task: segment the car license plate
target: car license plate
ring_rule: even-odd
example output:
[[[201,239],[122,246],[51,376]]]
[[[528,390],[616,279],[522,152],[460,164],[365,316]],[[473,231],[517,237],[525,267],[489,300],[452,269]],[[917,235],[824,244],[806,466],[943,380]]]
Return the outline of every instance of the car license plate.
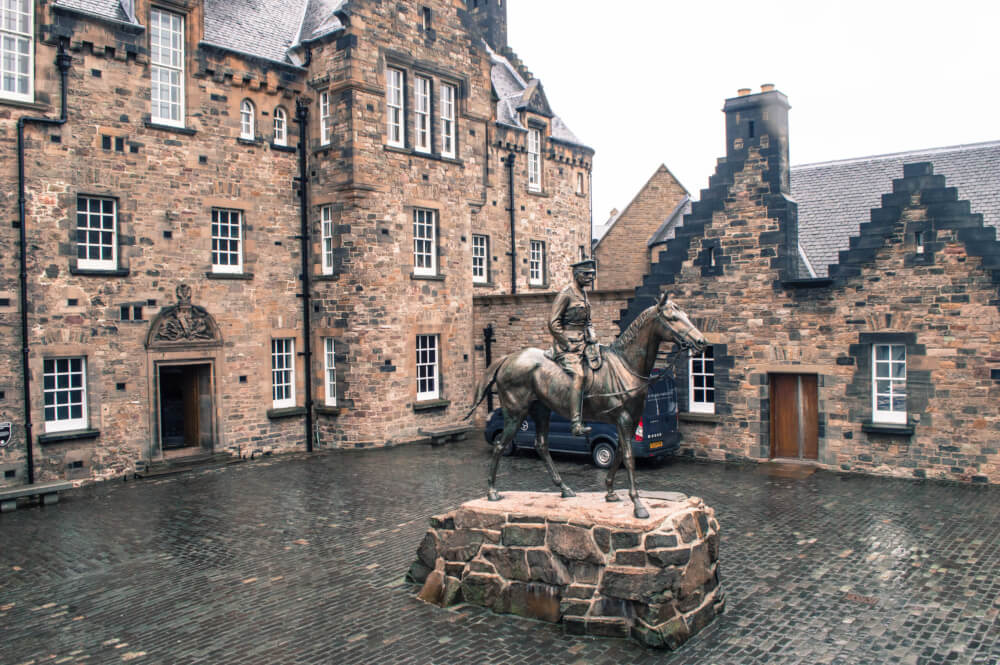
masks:
[[[661,441],[654,441],[649,444],[649,448],[654,449],[659,448],[663,446],[663,442]]]

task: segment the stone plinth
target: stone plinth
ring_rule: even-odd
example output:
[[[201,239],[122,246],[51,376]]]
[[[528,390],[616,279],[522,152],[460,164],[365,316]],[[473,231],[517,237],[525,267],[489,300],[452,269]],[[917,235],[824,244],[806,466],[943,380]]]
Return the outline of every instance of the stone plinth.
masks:
[[[631,502],[606,503],[603,493],[583,493],[565,500],[555,493],[507,492],[501,501],[473,500],[453,511],[433,517],[407,577],[423,586],[418,597],[443,607],[463,602],[484,606],[498,612],[563,623],[567,633],[634,638],[647,646],[676,648],[724,610],[724,598],[718,575],[719,527],[713,512],[701,499],[674,493],[642,492],[642,497],[651,517],[644,520],[633,518]]]

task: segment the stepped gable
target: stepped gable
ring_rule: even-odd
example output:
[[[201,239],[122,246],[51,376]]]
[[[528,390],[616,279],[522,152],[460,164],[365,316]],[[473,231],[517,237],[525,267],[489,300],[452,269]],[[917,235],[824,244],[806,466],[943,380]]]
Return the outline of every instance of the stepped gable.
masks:
[[[946,147],[795,166],[791,170],[791,193],[799,205],[799,230],[800,242],[818,276],[827,277],[828,266],[837,262],[839,251],[850,249],[849,238],[858,235],[860,224],[868,218],[870,210],[879,207],[881,195],[888,190],[893,179],[898,177],[905,163],[932,162],[937,172],[946,175],[950,184],[958,188],[963,198],[969,201],[972,212],[982,214],[986,226],[1000,227],[1000,142],[993,141],[981,143]]]

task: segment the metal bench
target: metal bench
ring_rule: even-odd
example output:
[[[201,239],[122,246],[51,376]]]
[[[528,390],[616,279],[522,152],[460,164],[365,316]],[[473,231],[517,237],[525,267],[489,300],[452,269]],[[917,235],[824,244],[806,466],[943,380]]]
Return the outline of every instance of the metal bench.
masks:
[[[436,446],[451,441],[463,440],[467,434],[475,428],[471,426],[465,425],[461,426],[432,429],[417,429],[420,435],[429,439],[431,444]]]
[[[51,505],[57,503],[59,499],[59,492],[73,487],[73,483],[66,481],[56,481],[52,482],[32,484],[9,489],[0,489],[0,512],[10,512],[17,509],[17,498],[39,496],[43,505]]]

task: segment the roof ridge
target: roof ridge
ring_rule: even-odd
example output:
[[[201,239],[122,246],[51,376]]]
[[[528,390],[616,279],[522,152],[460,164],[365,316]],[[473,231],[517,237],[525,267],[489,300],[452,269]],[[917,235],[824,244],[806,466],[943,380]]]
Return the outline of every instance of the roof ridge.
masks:
[[[797,170],[827,166],[857,163],[903,157],[910,155],[931,155],[996,146],[1000,148],[1000,139],[982,142],[961,144],[931,148],[912,150],[874,155],[802,164],[792,165],[791,170]]]

